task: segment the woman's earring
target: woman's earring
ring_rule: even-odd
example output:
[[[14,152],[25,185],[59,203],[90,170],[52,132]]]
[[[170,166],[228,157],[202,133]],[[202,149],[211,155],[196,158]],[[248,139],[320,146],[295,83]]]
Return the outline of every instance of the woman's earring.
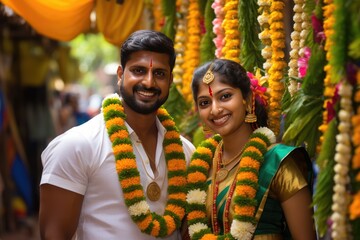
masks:
[[[248,123],[253,123],[257,122],[257,116],[255,114],[255,100],[254,95],[253,93],[253,98],[251,102],[247,105],[247,109],[246,111],[247,113],[245,117],[245,122]]]

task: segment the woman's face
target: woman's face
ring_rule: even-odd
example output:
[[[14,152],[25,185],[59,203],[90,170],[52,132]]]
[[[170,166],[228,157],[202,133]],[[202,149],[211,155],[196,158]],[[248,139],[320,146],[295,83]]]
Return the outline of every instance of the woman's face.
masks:
[[[246,105],[244,104],[242,92],[239,88],[235,88],[219,80],[225,77],[214,72],[215,78],[210,84],[211,91],[212,93],[210,94],[209,86],[201,81],[197,98],[197,108],[201,120],[213,131],[219,134],[223,137],[236,132],[242,131],[242,129],[248,127],[244,122],[246,111],[245,112]]]

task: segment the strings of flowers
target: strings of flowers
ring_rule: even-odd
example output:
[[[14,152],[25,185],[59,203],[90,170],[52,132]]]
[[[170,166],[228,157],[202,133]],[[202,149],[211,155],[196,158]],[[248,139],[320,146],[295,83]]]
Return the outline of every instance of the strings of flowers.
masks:
[[[180,225],[185,214],[186,196],[185,188],[187,183],[186,180],[186,163],[179,132],[170,116],[164,108],[160,108],[157,113],[159,120],[166,129],[163,145],[167,164],[168,178],[168,198],[163,217],[151,211],[144,195],[144,190],[141,184],[139,171],[137,170],[136,158],[133,152],[133,148],[132,143],[129,137],[129,133],[125,125],[126,116],[120,99],[117,94],[112,94],[105,98],[102,104],[102,111],[104,115],[105,124],[112,144],[112,148],[115,156],[116,170],[118,174],[118,178],[124,195],[124,200],[132,219],[137,225],[142,232],[157,237],[164,237],[173,233]]]
[[[224,19],[224,11],[223,13],[224,0],[214,0],[214,1],[211,6],[214,11],[215,15],[215,17],[213,21],[212,20],[213,26],[213,31],[216,37],[213,40],[214,43],[216,48],[215,52],[215,56],[218,58],[222,58],[222,50],[224,43],[224,39],[225,35],[224,30],[222,27],[222,23]]]
[[[182,77],[183,78],[182,93],[185,99],[188,103],[192,103],[192,95],[190,86],[191,86],[192,75],[195,68],[199,65],[200,61],[200,49],[201,33],[200,22],[201,14],[199,10],[198,0],[189,0],[187,22],[187,26],[186,28],[188,33],[186,41],[186,46],[184,56],[184,62],[182,66],[184,73]]]
[[[301,13],[301,17],[302,21],[301,23],[300,42],[300,46],[299,53],[300,57],[304,57],[305,52],[306,48],[306,39],[309,34],[311,30],[312,24],[310,16],[304,9],[306,8],[306,2],[303,0],[299,0],[299,2],[302,2]],[[295,2],[296,4],[297,0]]]
[[[351,145],[351,133],[352,99],[352,87],[346,80],[340,85],[339,92],[339,96],[341,97],[340,106],[340,110],[338,114],[339,120],[338,130],[339,132],[336,138],[337,144],[334,159],[336,163],[334,169],[335,172],[334,179],[335,184],[333,188],[334,192],[332,199],[333,199],[331,221],[332,219],[332,240],[349,239],[349,234],[348,229],[350,228],[347,218],[349,203],[349,193],[347,189],[350,179],[348,175],[350,165],[352,148]]]
[[[352,125],[353,129],[352,142],[354,147],[354,151],[352,159],[352,168],[354,171],[358,171],[356,175],[355,176],[355,185],[359,185],[360,186],[360,155],[360,87],[359,89],[360,83],[360,70],[358,70],[356,75],[357,87],[354,98],[354,101],[357,106],[356,112],[352,118]],[[352,202],[349,208],[350,220],[360,219],[360,193],[359,189],[356,190],[353,196]]]
[[[333,28],[335,21],[334,17],[335,5],[333,0],[324,0],[323,14],[324,20],[323,24],[325,37],[326,37],[325,44],[324,48],[326,52],[326,59],[328,62],[324,69],[326,75],[324,81],[324,95],[323,93],[324,99],[323,109],[324,107],[323,116],[323,120],[322,125],[319,126],[319,130],[322,134],[319,143],[320,148],[324,139],[324,134],[327,129],[329,112],[328,111],[328,105],[331,104],[332,99],[335,93],[335,85],[331,81],[331,67],[330,63],[331,53],[331,49],[333,46],[332,35],[335,33]]]
[[[262,30],[259,34],[259,38],[261,41],[264,47],[261,51],[261,54],[265,61],[263,64],[264,74],[260,79],[261,82],[266,83],[268,82],[268,73],[271,66],[271,62],[272,50],[271,46],[270,29],[269,27],[270,25],[269,21],[270,13],[271,0],[258,0],[258,4],[259,8],[258,13],[259,11],[259,15],[257,19],[259,23],[261,30]]]
[[[291,47],[290,56],[288,76],[289,76],[289,84],[288,89],[291,96],[293,96],[298,89],[298,85],[296,79],[294,78],[298,77],[298,65],[300,46],[300,36],[302,29],[302,25],[303,19],[302,19],[304,0],[297,0],[293,1],[295,2],[293,9],[294,13],[293,18],[294,23],[293,27],[293,31],[291,34],[291,44],[290,42]]]
[[[224,41],[224,45],[222,49],[222,56],[226,59],[232,60],[240,64],[240,33],[238,29],[239,27],[238,8],[239,0],[225,0],[225,4],[223,8],[225,15],[224,19],[222,23],[222,27],[225,33]]]
[[[164,23],[164,17],[162,13],[161,2],[161,0],[153,0],[152,6],[152,13],[154,21],[153,24],[153,29],[157,31],[161,31],[161,29]]]
[[[173,80],[179,90],[181,90],[182,78],[184,71],[182,67],[183,62],[184,64],[184,60],[183,58],[185,50],[186,34],[186,21],[185,16],[187,16],[187,1],[176,1],[180,3],[179,4],[178,10],[178,14],[176,14],[177,24],[175,37],[174,46],[176,54],[176,58],[175,65],[173,71]]]
[[[269,126],[278,136],[280,129],[281,107],[280,105],[284,90],[284,85],[282,81],[284,75],[283,70],[286,66],[286,62],[284,60],[285,55],[284,51],[285,45],[285,38],[283,18],[283,10],[285,5],[283,0],[272,0],[270,10],[271,11],[269,20],[270,24],[271,48],[272,48],[271,65],[269,71],[269,86],[270,90],[269,111]]]
[[[270,129],[263,127],[254,131],[244,149],[239,165],[239,170],[234,181],[235,185],[234,198],[234,213],[233,220],[231,224],[230,232],[225,230],[225,235],[217,235],[213,234],[211,229],[208,225],[208,219],[206,215],[207,181],[212,159],[218,151],[217,148],[221,139],[218,135],[203,142],[197,149],[190,163],[187,179],[188,183],[187,204],[188,202],[187,212],[188,216],[189,232],[191,239],[229,239],[248,240],[252,239],[258,219],[254,218],[257,206],[257,202],[255,198],[258,187],[258,172],[264,160],[264,155],[267,151],[268,147],[275,142],[275,135]]]

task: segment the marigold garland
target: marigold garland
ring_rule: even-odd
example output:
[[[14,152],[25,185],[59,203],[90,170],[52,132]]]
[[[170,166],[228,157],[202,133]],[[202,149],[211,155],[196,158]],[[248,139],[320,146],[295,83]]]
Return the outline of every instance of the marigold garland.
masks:
[[[222,27],[224,30],[225,35],[224,40],[224,45],[222,49],[222,56],[226,59],[232,60],[240,64],[240,33],[238,29],[239,27],[238,8],[239,0],[225,0],[225,4],[223,8],[223,11],[225,15],[222,23]]]
[[[171,117],[163,107],[158,110],[157,115],[160,121],[167,130],[164,137],[163,147],[166,151],[165,156],[167,164],[168,178],[168,199],[163,217],[151,211],[146,201],[143,188],[140,181],[140,174],[137,168],[136,160],[128,131],[125,125],[126,116],[120,99],[117,94],[113,94],[106,97],[102,104],[102,111],[110,140],[111,140],[116,162],[116,169],[121,187],[124,194],[124,200],[132,219],[138,226],[141,231],[155,237],[164,237],[173,233],[180,225],[185,214],[186,196],[185,191],[186,183],[186,163],[179,132],[176,127],[174,122]]]
[[[354,171],[358,171],[355,177],[355,184],[359,184],[360,186],[360,173],[358,170],[360,169],[360,106],[359,108],[360,102],[360,70],[357,70],[356,79],[357,89],[355,93],[354,101],[357,106],[356,113],[352,118],[352,125],[353,129],[352,142],[354,146],[354,153],[352,159],[352,168]],[[354,193],[351,205],[349,207],[350,220],[360,219],[360,191],[358,190]]]
[[[270,25],[271,47],[272,48],[271,65],[269,71],[269,86],[270,90],[269,109],[269,126],[274,132],[277,136],[280,131],[281,105],[280,107],[282,97],[284,92],[284,85],[282,81],[284,75],[283,70],[286,66],[286,62],[284,60],[285,55],[284,51],[285,45],[285,38],[283,18],[283,11],[285,4],[283,0],[273,0],[270,7],[271,12],[269,21]]]
[[[338,130],[339,132],[336,138],[337,142],[336,151],[334,158],[336,164],[334,168],[335,173],[334,178],[335,185],[333,186],[334,193],[332,197],[333,201],[332,208],[333,212],[330,219],[333,221],[331,235],[333,240],[348,239],[349,237],[349,223],[347,218],[350,196],[347,187],[350,181],[348,174],[350,165],[352,148],[350,138],[351,127],[352,105],[351,96],[352,98],[352,87],[348,82],[344,81],[339,88],[339,94],[341,97],[340,106],[340,110],[338,114],[339,120]]]
[[[264,160],[264,155],[271,144],[275,142],[275,135],[269,128],[262,127],[253,132],[244,148],[239,165],[239,170],[236,177],[236,184],[234,197],[235,205],[234,210],[235,214],[231,226],[230,231],[222,235],[217,235],[213,234],[211,229],[208,225],[208,219],[206,216],[206,211],[207,181],[215,152],[218,147],[221,140],[221,136],[217,135],[202,142],[193,154],[188,171],[187,214],[189,228],[189,232],[191,239],[236,239],[247,240],[253,237],[252,233],[255,231],[257,219],[255,217],[257,203],[255,197],[258,186],[258,172]],[[247,196],[249,192],[252,192],[251,196]]]
[[[187,27],[187,31],[188,33],[186,41],[186,46],[184,56],[184,62],[182,66],[184,73],[182,77],[183,78],[183,82],[181,91],[185,99],[188,103],[192,103],[192,99],[191,86],[192,75],[195,69],[200,63],[200,50],[201,34],[201,30],[199,22],[200,22],[201,14],[199,8],[198,0],[189,0],[188,6]]]

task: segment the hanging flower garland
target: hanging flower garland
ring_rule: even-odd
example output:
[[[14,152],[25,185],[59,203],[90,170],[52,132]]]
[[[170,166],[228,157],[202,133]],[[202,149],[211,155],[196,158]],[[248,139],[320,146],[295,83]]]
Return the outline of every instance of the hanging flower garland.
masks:
[[[321,147],[323,140],[323,136],[327,128],[328,122],[328,115],[329,113],[327,109],[328,104],[331,104],[332,99],[335,93],[335,85],[331,81],[331,67],[330,63],[331,53],[331,49],[334,44],[332,38],[332,36],[334,33],[333,27],[335,22],[334,13],[335,9],[335,5],[333,0],[324,0],[323,14],[324,20],[323,27],[324,25],[324,33],[326,37],[325,45],[324,47],[325,51],[327,51],[326,55],[326,59],[328,63],[324,68],[326,75],[324,81],[324,93],[323,95],[325,99],[323,106],[324,109],[323,114],[323,122],[321,126],[319,126],[319,130],[322,134],[319,143],[319,147]]]
[[[303,10],[304,0],[297,0],[293,1],[295,2],[293,9],[294,13],[293,18],[294,23],[293,27],[293,31],[291,34],[291,41],[290,46],[291,46],[289,66],[288,74],[289,78],[289,83],[288,90],[291,96],[293,96],[298,90],[298,84],[296,80],[298,76],[298,63],[299,59],[300,41],[300,36],[302,28],[302,21],[303,23],[302,15],[304,12]]]
[[[226,0],[214,0],[214,1],[211,6],[214,10],[215,16],[214,20],[212,21],[213,25],[213,31],[216,37],[213,40],[214,43],[216,48],[215,52],[215,56],[218,58],[222,58],[222,50],[224,43],[224,39],[225,35],[224,30],[222,27],[222,23],[224,19],[224,14],[223,10],[224,2]]]
[[[232,60],[240,64],[240,33],[238,29],[239,27],[238,8],[239,0],[225,0],[225,4],[223,8],[223,12],[225,13],[224,21],[222,23],[222,27],[225,33],[224,42],[224,46],[222,49],[222,56],[226,59]]]
[[[200,63],[200,51],[201,33],[200,22],[201,14],[199,10],[198,0],[189,0],[187,22],[187,30],[188,34],[186,40],[186,47],[184,55],[184,62],[182,66],[183,70],[184,70],[183,79],[182,92],[185,99],[188,103],[192,103],[192,99],[191,86],[192,75],[195,69]]]
[[[269,72],[269,86],[270,90],[269,113],[269,126],[274,132],[277,136],[280,131],[281,105],[280,107],[282,97],[284,92],[284,85],[282,82],[283,76],[284,78],[283,70],[286,66],[286,62],[284,60],[285,55],[284,51],[285,45],[285,38],[283,18],[283,10],[285,5],[283,0],[273,0],[271,4],[270,10],[271,12],[269,21],[270,23],[271,49],[272,47],[271,66]]]
[[[158,110],[158,117],[162,124],[167,130],[165,134],[163,143],[167,165],[168,177],[168,198],[163,217],[151,211],[146,201],[143,188],[140,181],[140,176],[128,131],[125,125],[126,116],[120,99],[117,94],[112,94],[105,98],[102,105],[102,110],[106,126],[112,146],[116,161],[116,169],[121,188],[124,194],[124,200],[132,219],[137,225],[142,232],[157,237],[164,237],[173,233],[180,225],[185,214],[186,196],[185,190],[186,186],[186,163],[179,132],[176,127],[174,121],[163,107]]]
[[[153,23],[153,29],[156,31],[161,31],[161,29],[164,23],[164,17],[162,13],[161,2],[161,0],[153,0],[152,7],[152,13],[154,22]]]
[[[269,22],[270,12],[271,0],[258,0],[259,10],[258,9],[259,15],[257,19],[259,23],[260,27],[262,31],[259,34],[259,38],[264,46],[262,50],[261,49],[261,54],[265,61],[263,64],[264,74],[265,75],[260,78],[260,81],[264,83],[265,81],[267,84],[269,75],[268,73],[271,66],[271,62],[272,50],[271,46],[270,27],[269,29],[270,24]]]
[[[182,78],[184,71],[183,67],[182,69],[182,64],[184,63],[184,59],[183,58],[185,50],[186,34],[186,22],[185,15],[186,17],[188,12],[187,5],[187,1],[176,1],[180,3],[179,4],[178,13],[176,14],[177,18],[177,24],[174,47],[176,54],[176,58],[175,65],[173,71],[173,80],[179,90],[181,90]]]
[[[347,239],[350,237],[348,230],[350,226],[347,217],[350,197],[347,189],[350,179],[348,175],[350,165],[352,148],[351,145],[351,133],[352,99],[352,87],[346,80],[340,85],[339,94],[341,98],[340,105],[340,110],[338,114],[339,120],[338,130],[339,132],[336,138],[337,142],[336,149],[336,153],[334,157],[336,164],[334,168],[335,172],[334,180],[335,184],[333,189],[334,191],[332,208],[333,212],[331,216],[332,224],[332,239],[337,240]]]
[[[354,101],[357,106],[356,113],[352,118],[352,122],[353,132],[352,141],[354,148],[354,153],[352,159],[352,169],[356,171],[360,170],[360,106],[359,108],[360,102],[360,70],[357,70],[356,78],[357,84],[357,89],[355,93]],[[360,219],[360,192],[358,189],[353,196],[352,202],[349,208],[350,220]],[[360,185],[360,172],[358,172],[355,177],[355,184]]]
[[[301,13],[301,18],[302,20],[301,24],[300,41],[300,46],[299,53],[300,57],[304,57],[306,46],[306,40],[311,30],[312,26],[311,18],[309,14],[304,10],[306,7],[306,2],[303,0],[299,0],[299,2],[302,2],[302,6],[300,11]],[[296,4],[297,0],[295,2]]]
[[[189,166],[187,179],[188,185],[187,201],[188,205],[187,210],[187,215],[189,227],[189,232],[191,239],[200,239],[204,240],[211,239],[229,239],[248,240],[252,239],[256,226],[257,220],[255,217],[257,205],[255,197],[258,189],[258,172],[264,160],[264,155],[267,151],[268,147],[275,142],[275,135],[270,129],[263,127],[255,130],[244,147],[244,151],[240,157],[239,169],[236,177],[229,191],[229,196],[227,199],[227,205],[229,208],[233,190],[235,204],[234,209],[234,215],[231,227],[225,222],[225,235],[218,235],[217,222],[214,222],[214,234],[208,224],[208,219],[206,215],[207,181],[214,156],[219,150],[219,143],[221,140],[220,136],[216,135],[200,144],[193,156]],[[216,215],[216,210],[212,213]],[[216,208],[216,202],[213,206]]]

